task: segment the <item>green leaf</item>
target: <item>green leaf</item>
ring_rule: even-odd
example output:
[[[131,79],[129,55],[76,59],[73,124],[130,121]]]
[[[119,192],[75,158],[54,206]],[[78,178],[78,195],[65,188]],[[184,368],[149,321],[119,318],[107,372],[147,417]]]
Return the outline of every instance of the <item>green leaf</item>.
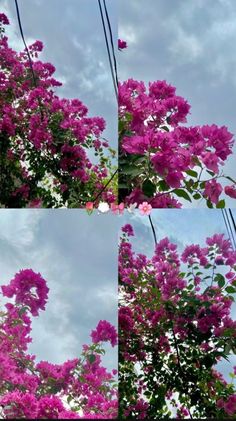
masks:
[[[236,181],[232,178],[228,176],[225,176],[223,177],[231,181],[232,182],[234,183],[232,184],[236,184]]]
[[[191,198],[190,197],[185,190],[181,189],[175,189],[174,192],[178,197],[181,197],[189,201],[190,202],[191,202]]]
[[[213,208],[213,205],[209,199],[208,199],[206,203],[207,203],[207,207],[209,208]]]
[[[198,178],[198,173],[196,171],[192,170],[188,170],[184,172],[187,172],[185,173],[195,178]]]
[[[202,194],[196,193],[193,195],[193,198],[196,200],[201,199],[202,196],[200,195]]]
[[[222,288],[225,284],[225,279],[223,275],[222,274],[218,274],[214,277],[214,281],[218,283],[219,288]]]
[[[142,190],[145,195],[149,197],[152,197],[156,191],[156,187],[150,180],[146,179],[143,183],[142,186]]]
[[[225,280],[224,279],[220,279],[217,281],[218,283],[219,288],[223,288],[225,284]]]
[[[95,362],[96,358],[97,357],[93,354],[90,354],[88,357],[88,359],[91,365],[92,364]]]
[[[221,200],[217,203],[216,208],[220,209],[225,208],[225,200],[223,200],[225,199]]]
[[[163,180],[162,180],[158,182],[158,186],[160,191],[166,191],[170,190],[170,188],[167,183]]]
[[[236,288],[233,287],[233,286],[229,286],[225,288],[225,290],[226,292],[231,294],[232,293],[236,293]]]
[[[169,132],[170,131],[168,127],[166,126],[160,126],[160,129],[165,130],[163,131]]]
[[[213,171],[207,170],[205,171],[211,175],[211,176],[215,176],[215,173]]]
[[[132,122],[133,117],[131,113],[127,112],[126,112],[125,116],[126,120],[130,122],[131,120]]]
[[[120,167],[121,172],[123,172],[125,174],[133,176],[137,176],[141,174],[142,174],[143,170],[143,168],[140,168],[128,166],[122,166],[124,167]]]

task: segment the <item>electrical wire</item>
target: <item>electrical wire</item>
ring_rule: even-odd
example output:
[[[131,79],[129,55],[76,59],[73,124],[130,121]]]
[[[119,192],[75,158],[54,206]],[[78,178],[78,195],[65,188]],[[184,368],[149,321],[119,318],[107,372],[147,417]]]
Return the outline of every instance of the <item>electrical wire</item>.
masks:
[[[106,18],[109,30],[111,46],[112,47],[112,51],[114,66],[116,82],[117,87],[118,89],[118,78],[117,63],[116,58],[114,45],[113,38],[112,30],[108,13],[106,4],[106,0],[103,0],[103,2]]]
[[[110,41],[112,48],[113,60],[114,64],[112,62],[111,56],[106,29],[101,0],[98,0],[99,9],[102,23],[106,46],[109,62],[112,79],[115,93],[117,101],[118,101],[118,81],[117,66],[115,54],[115,53],[112,30],[109,17],[107,8],[105,0],[103,0],[103,2],[106,18],[110,36]],[[111,177],[105,185],[99,192],[95,197],[92,202],[96,202],[96,201],[106,189],[113,179],[119,170],[117,168],[114,173],[111,176]],[[113,70],[113,65],[114,65],[114,69]]]
[[[113,173],[111,177],[108,181],[104,186],[95,197],[93,200],[93,202],[97,202],[96,201],[106,189],[113,179],[117,173],[118,171],[118,169],[116,169],[114,173]]]
[[[234,229],[234,230],[236,234],[236,225],[232,212],[230,208],[229,207],[229,211],[231,219]]]
[[[226,216],[229,228],[231,235],[231,242],[234,249],[236,248],[236,246],[233,230],[231,224],[231,222],[226,208],[225,210]]]
[[[33,68],[33,63],[30,55],[29,50],[24,37],[23,29],[21,21],[20,13],[19,9],[18,2],[19,1],[15,0],[15,4],[16,8],[17,18],[21,35],[23,43],[25,47],[26,52],[29,60],[29,63],[32,75],[33,81],[36,88],[37,84],[37,83],[35,75]]]
[[[105,23],[101,2],[101,0],[98,0],[98,2],[102,24],[104,34],[106,45],[107,52],[108,56],[111,73],[113,83],[116,97],[117,101],[118,99],[118,93],[114,71],[112,63],[111,57],[108,40]]]
[[[232,238],[232,229],[230,225],[229,220],[226,209],[221,209],[222,214],[226,228],[229,239],[234,250],[235,248],[234,235]]]
[[[148,215],[149,220],[151,227],[154,239],[155,247],[157,244],[157,239],[155,229],[153,224],[152,219],[150,215]]]

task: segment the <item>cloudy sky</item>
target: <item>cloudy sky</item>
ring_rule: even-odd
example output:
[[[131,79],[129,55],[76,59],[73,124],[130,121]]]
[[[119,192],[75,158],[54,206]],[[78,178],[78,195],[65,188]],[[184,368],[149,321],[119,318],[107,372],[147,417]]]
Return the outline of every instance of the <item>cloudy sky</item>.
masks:
[[[88,108],[90,116],[101,116],[107,121],[107,130],[103,133],[110,141],[111,146],[117,147],[117,109],[111,76],[97,0],[72,0],[68,1],[62,0],[18,0],[25,38],[28,45],[35,40],[42,40],[46,48],[40,58],[44,61],[50,62],[57,68],[56,77],[63,82],[64,86],[58,89],[58,95],[68,98],[80,98]],[[1,0],[1,10],[7,14],[12,23],[7,32],[9,36],[11,45],[18,50],[23,49],[17,21],[14,1]],[[117,0],[110,0],[107,5],[115,42],[117,39]]]
[[[206,238],[216,233],[223,233],[228,237],[222,214],[220,210],[198,209],[193,210],[189,209],[177,210],[179,209],[154,209],[151,215],[155,229],[158,241],[167,236],[172,242],[178,245],[179,252],[182,252],[187,245],[194,244],[199,244],[204,247]],[[120,220],[119,225],[130,223],[134,229],[135,235],[132,239],[133,247],[136,252],[145,254],[150,257],[153,256],[154,246],[154,240],[148,217],[140,215],[139,211],[135,211],[134,215],[127,212]],[[224,373],[225,379],[230,380],[229,373],[233,366],[225,361],[222,361],[217,368]],[[232,318],[236,321],[236,305],[234,305],[232,311]],[[236,356],[232,356],[230,359],[233,365],[236,365]],[[236,221],[236,210],[231,211]]]
[[[188,119],[188,125],[196,125],[211,124],[226,125],[232,133],[236,134],[236,121],[235,117],[236,101],[236,0],[196,0],[192,1],[176,0],[147,0],[144,5],[143,0],[119,0],[119,37],[128,41],[128,49],[119,54],[119,74],[122,81],[131,78],[145,81],[166,80],[177,88],[177,94],[187,99],[191,106],[191,114]],[[235,164],[236,146],[233,155],[225,166],[225,173],[235,178],[236,174]],[[235,206],[234,201],[227,197],[228,206]],[[198,202],[194,202],[194,207],[202,205]]]
[[[47,282],[50,289],[48,304],[45,312],[41,312],[39,317],[34,318],[32,335],[33,341],[30,351],[36,355],[38,360],[43,359],[56,363],[60,363],[67,359],[79,356],[82,345],[90,342],[90,331],[97,326],[98,320],[105,320],[117,325],[117,224],[118,218],[112,215],[99,215],[95,213],[89,217],[84,210],[5,210],[1,209],[0,214],[0,285],[5,284],[21,269],[32,268],[35,272],[40,272]],[[108,353],[104,363],[110,368],[117,368],[117,350],[107,346]]]

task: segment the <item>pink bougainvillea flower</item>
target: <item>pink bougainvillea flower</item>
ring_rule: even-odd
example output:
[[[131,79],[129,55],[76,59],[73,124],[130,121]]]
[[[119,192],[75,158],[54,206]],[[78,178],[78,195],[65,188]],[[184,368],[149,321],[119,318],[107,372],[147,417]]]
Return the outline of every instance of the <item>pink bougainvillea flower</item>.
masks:
[[[141,203],[138,207],[140,211],[141,215],[148,215],[146,216],[150,215],[150,214],[152,210],[152,206],[147,202],[142,202],[144,203]]]
[[[232,198],[236,199],[236,185],[231,185],[233,186],[226,186],[224,189],[225,194]]]
[[[27,269],[19,271],[11,281],[9,285],[1,287],[3,295],[10,298],[14,296],[16,303],[20,303],[26,306],[28,306],[33,316],[37,316],[39,309],[44,310],[47,301],[48,295],[49,290],[46,284],[46,282],[42,277],[40,273],[36,273],[30,269]]]
[[[117,343],[117,333],[115,327],[105,320],[100,320],[95,330],[94,329],[91,333],[92,340],[94,344],[95,343],[107,341],[111,343],[112,347],[113,347],[118,344]]]
[[[0,13],[0,24],[2,23],[4,25],[9,25],[9,21],[7,17],[4,13]]]
[[[127,48],[127,42],[123,40],[119,39],[118,40],[118,49],[121,50]]]
[[[204,196],[208,198],[212,203],[217,204],[219,200],[219,197],[223,190],[221,184],[217,183],[215,179],[209,181],[207,181],[205,185],[204,194]]]

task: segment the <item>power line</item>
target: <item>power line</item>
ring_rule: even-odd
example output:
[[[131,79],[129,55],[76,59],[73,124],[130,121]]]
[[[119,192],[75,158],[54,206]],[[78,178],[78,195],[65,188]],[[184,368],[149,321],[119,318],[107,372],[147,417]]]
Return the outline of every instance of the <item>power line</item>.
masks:
[[[226,228],[229,239],[233,248],[234,250],[235,248],[235,241],[231,225],[229,219],[226,209],[221,209],[222,213],[222,214]]]
[[[117,99],[118,101],[118,92],[115,78],[114,71],[112,63],[111,57],[108,40],[104,18],[103,13],[101,2],[101,0],[98,0],[98,3],[101,17],[103,30],[105,38],[106,46],[110,67],[112,79],[114,87],[115,93]]]
[[[15,0],[16,11],[17,15],[18,22],[21,35],[23,43],[24,43],[25,48],[29,61],[30,68],[32,73],[33,81],[36,88],[37,84],[35,74],[33,68],[33,63],[30,55],[29,50],[24,37],[23,29],[21,21],[19,8],[17,0]]]
[[[108,13],[106,4],[106,0],[103,0],[103,3],[105,11],[108,27],[109,28],[110,40],[112,48],[113,60],[114,64],[115,74],[117,87],[118,89],[118,78],[117,65],[115,51],[114,45],[113,38],[112,30]]]
[[[231,237],[231,243],[233,248],[235,248],[235,243],[233,231],[231,225],[228,214],[227,209],[225,209],[225,213],[227,221],[228,224]]]
[[[153,224],[152,219],[150,215],[148,215],[149,220],[151,227],[154,239],[155,247],[157,244],[157,239],[155,229]]]
[[[111,177],[108,181],[104,186],[95,197],[93,200],[93,202],[97,202],[96,201],[106,189],[113,179],[117,173],[118,171],[118,169],[116,169],[114,173],[113,173]]]
[[[234,230],[236,234],[236,225],[232,212],[230,208],[229,207],[229,211],[231,219],[234,229]]]

